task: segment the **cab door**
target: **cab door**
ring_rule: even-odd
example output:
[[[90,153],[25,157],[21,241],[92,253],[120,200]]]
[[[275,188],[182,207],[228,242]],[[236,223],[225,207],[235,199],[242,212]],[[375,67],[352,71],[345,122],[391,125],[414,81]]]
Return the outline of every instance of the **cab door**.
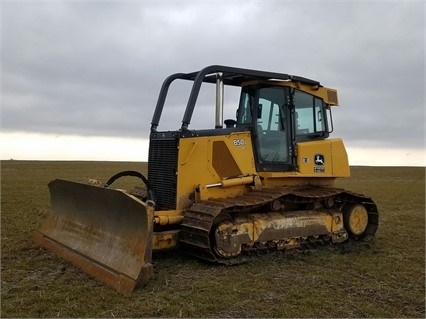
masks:
[[[259,171],[289,171],[292,167],[293,162],[290,132],[291,134],[291,128],[288,92],[288,88],[280,86],[255,86],[257,87],[244,88],[242,96],[238,116],[237,125],[250,125],[253,133],[253,144],[255,148],[256,168]]]

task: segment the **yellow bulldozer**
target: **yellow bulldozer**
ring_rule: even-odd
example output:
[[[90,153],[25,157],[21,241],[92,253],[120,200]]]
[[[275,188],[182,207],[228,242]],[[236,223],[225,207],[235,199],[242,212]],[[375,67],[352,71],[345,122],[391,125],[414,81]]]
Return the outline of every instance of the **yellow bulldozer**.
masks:
[[[336,244],[352,239],[370,241],[378,229],[378,210],[372,199],[334,186],[336,178],[349,176],[350,172],[346,150],[340,138],[328,138],[333,129],[331,107],[338,104],[337,91],[323,86],[317,81],[294,75],[214,65],[196,72],[173,74],[166,78],[161,88],[151,124],[147,178],[137,171],[124,171],[115,175],[102,187],[56,179],[49,183],[52,212],[34,237],[35,243],[49,249],[96,278],[123,292],[132,292],[136,285],[143,286],[153,276],[152,253],[177,247],[182,251],[212,263],[231,264],[240,263],[259,251],[295,249],[311,243]],[[180,128],[173,131],[159,131],[158,127],[170,85],[176,80],[191,81],[192,85]],[[196,130],[189,127],[202,85],[215,85],[216,95],[211,104],[215,114],[215,125],[211,128]],[[241,91],[235,118],[223,120],[225,87],[239,87]],[[108,187],[117,179],[125,176],[137,176],[147,186],[144,192],[126,191]]]

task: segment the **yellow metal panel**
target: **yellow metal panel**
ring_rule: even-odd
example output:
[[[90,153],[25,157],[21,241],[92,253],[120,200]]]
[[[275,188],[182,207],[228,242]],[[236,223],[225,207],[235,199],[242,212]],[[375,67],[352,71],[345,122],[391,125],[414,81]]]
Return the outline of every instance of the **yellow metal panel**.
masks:
[[[184,138],[180,138],[177,174],[177,209],[183,209],[189,206],[195,200],[194,195],[194,191],[198,185],[205,185],[219,183],[225,178],[231,176],[222,176],[235,173],[254,174],[256,173],[250,132],[238,132],[225,135]],[[221,187],[210,188],[208,191],[209,196],[214,198],[227,197],[231,194],[241,193],[245,188],[245,184],[226,189],[225,194]],[[226,154],[221,159],[220,153]]]
[[[333,175],[337,177],[349,177],[350,175],[350,170],[347,153],[343,142],[341,139],[333,139],[332,149],[333,171]]]
[[[303,142],[297,144],[297,161],[298,169],[299,173],[303,175],[316,176],[333,176],[332,171],[332,149],[330,140],[321,140],[323,141]]]
[[[317,177],[346,177],[350,175],[347,154],[345,148],[341,139],[329,139],[327,140],[307,142],[302,142],[297,144],[297,158],[298,170],[301,175]]]

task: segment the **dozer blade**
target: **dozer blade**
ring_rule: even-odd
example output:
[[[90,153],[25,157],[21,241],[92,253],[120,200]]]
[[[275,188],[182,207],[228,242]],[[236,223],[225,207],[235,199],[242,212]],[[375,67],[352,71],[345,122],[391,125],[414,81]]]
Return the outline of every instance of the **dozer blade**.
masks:
[[[36,243],[54,252],[89,274],[122,292],[132,292],[137,284],[143,285],[153,276],[152,257],[152,232],[153,208],[123,191],[93,186],[58,179],[49,183],[49,187],[51,198],[52,213],[33,238]]]

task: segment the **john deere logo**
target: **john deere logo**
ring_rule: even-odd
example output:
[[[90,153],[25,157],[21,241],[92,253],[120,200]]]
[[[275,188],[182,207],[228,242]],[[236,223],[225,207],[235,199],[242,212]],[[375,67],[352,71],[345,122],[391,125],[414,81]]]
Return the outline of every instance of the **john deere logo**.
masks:
[[[324,156],[321,154],[315,154],[314,161],[316,166],[317,165],[322,165],[320,166],[324,165]]]

